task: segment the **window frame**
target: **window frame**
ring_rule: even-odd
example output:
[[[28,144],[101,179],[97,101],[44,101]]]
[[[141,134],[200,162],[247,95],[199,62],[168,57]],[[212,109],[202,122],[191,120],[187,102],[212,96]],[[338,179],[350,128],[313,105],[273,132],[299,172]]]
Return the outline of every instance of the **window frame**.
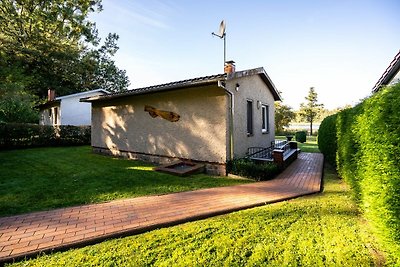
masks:
[[[247,99],[246,102],[246,128],[247,136],[253,136],[254,134],[254,105],[254,101],[250,99]]]
[[[53,123],[54,125],[58,125],[59,124],[58,121],[58,107],[54,107],[54,110],[53,115],[54,113]]]
[[[263,134],[268,134],[270,130],[269,123],[270,122],[269,117],[269,105],[261,103],[261,118],[262,122],[261,131]]]

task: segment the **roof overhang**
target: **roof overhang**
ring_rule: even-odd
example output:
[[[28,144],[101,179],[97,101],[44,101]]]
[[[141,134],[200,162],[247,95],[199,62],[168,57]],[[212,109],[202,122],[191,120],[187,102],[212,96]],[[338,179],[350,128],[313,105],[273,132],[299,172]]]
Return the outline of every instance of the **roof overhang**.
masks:
[[[262,67],[262,71],[259,75],[264,82],[268,87],[270,90],[273,96],[275,101],[282,101],[282,98],[279,92],[268,75]]]
[[[47,109],[52,107],[59,106],[61,101],[61,100],[56,99],[58,100],[49,101],[45,103],[37,105],[36,107],[40,109],[41,110]]]
[[[45,103],[37,105],[36,107],[40,109],[45,109],[56,106],[59,106],[62,100],[74,97],[84,96],[88,94],[99,93],[99,95],[109,94],[109,91],[102,89],[97,89],[93,90],[81,92],[80,92],[68,95],[60,96],[61,97],[56,97],[54,100],[45,102]]]
[[[266,85],[268,89],[269,89],[273,96],[275,101],[282,101],[282,99],[279,92],[268,75],[263,67],[262,67],[257,68],[248,70],[238,71],[231,74],[228,74],[228,79],[240,78],[243,77],[255,75],[259,75],[259,76]]]
[[[62,100],[74,97],[80,97],[84,98],[85,95],[97,93],[100,95],[102,95],[109,94],[110,92],[104,89],[94,89],[96,90],[85,91],[72,94],[68,95],[60,96],[61,97],[56,97],[56,100]]]
[[[80,99],[81,102],[98,102],[111,100],[133,96],[176,90],[186,89],[199,87],[210,86],[219,86],[220,82],[232,79],[255,75],[259,75],[262,80],[273,95],[275,101],[281,101],[282,99],[278,91],[272,81],[268,75],[265,71],[263,67],[253,69],[241,71],[237,71],[231,74],[220,74],[185,80],[163,84],[140,88],[127,91],[120,93],[115,93],[104,95],[89,97]]]
[[[220,74],[218,75],[208,76],[204,77],[186,80],[157,85],[135,89],[129,90],[125,92],[119,93],[115,93],[106,95],[83,98],[79,100],[82,102],[94,102],[105,101],[134,96],[148,94],[159,92],[192,88],[207,86],[211,86],[213,85],[218,86],[219,82],[225,80],[226,74]]]
[[[390,64],[389,66],[382,75],[378,81],[375,85],[372,90],[373,93],[375,93],[379,91],[381,87],[388,85],[393,79],[400,71],[400,50],[398,53]]]

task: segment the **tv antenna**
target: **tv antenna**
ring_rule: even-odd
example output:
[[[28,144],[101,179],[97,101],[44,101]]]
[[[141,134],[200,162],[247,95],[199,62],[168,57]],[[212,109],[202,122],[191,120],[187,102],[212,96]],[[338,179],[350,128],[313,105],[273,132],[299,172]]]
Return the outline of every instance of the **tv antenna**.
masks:
[[[226,25],[224,20],[222,20],[219,27],[219,31],[218,34],[217,34],[213,32],[212,31],[212,35],[215,36],[219,37],[219,38],[224,40],[224,64],[225,66],[226,58],[226,29]]]

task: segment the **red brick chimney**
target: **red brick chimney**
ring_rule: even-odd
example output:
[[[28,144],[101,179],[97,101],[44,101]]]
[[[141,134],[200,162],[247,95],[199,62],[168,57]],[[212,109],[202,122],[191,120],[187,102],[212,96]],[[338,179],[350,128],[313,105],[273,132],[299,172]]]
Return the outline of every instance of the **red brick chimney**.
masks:
[[[48,101],[52,101],[55,100],[55,90],[49,89],[48,90]]]
[[[234,64],[235,62],[231,60],[232,61],[226,61],[225,64],[224,69],[224,73],[229,74],[231,74],[235,72],[235,64]]]

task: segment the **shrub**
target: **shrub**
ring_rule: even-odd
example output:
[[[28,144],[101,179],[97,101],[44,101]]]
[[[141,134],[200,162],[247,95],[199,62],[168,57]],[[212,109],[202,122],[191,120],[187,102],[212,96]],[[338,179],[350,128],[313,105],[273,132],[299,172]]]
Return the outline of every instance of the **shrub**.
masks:
[[[337,166],[339,174],[350,184],[363,211],[380,238],[384,241],[385,247],[393,256],[388,260],[395,265],[400,264],[400,230],[400,182],[400,132],[398,128],[400,124],[400,84],[384,89],[353,108],[345,110],[339,113],[336,120],[337,138]]]
[[[0,123],[0,148],[5,149],[35,147],[52,146],[85,145],[90,144],[90,139],[91,133],[90,126],[53,126],[32,124],[14,123]]]
[[[323,121],[322,121],[319,128],[318,143],[319,150],[323,153],[326,160],[328,162],[333,165],[335,165],[336,154],[337,150],[336,124],[337,114],[326,117]]]
[[[304,143],[306,142],[306,138],[307,134],[305,131],[299,131],[295,133],[295,137],[296,141],[301,142],[299,143]]]
[[[249,159],[235,159],[227,163],[228,173],[230,173],[241,176],[254,179],[258,181],[270,180],[276,176],[280,171],[277,165],[273,163],[256,163]]]

